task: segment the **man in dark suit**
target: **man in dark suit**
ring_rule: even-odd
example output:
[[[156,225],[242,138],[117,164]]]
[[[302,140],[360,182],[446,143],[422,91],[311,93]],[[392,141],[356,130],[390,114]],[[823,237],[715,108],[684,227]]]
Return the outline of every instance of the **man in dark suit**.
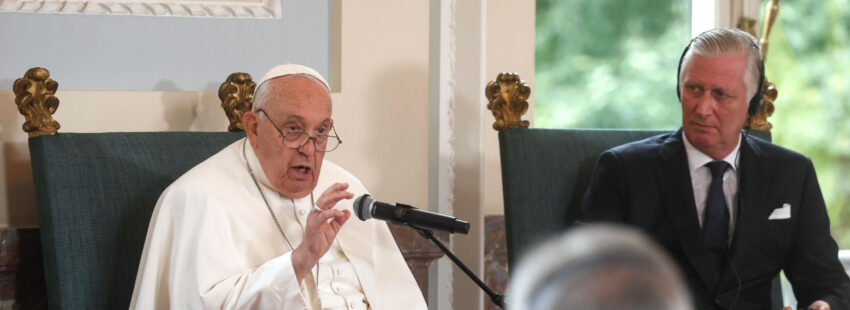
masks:
[[[742,133],[748,117],[756,112],[761,104],[763,76],[762,58],[753,37],[739,30],[715,29],[701,34],[691,41],[680,62],[678,91],[682,110],[682,128],[678,131],[619,146],[604,152],[598,160],[582,205],[581,218],[585,222],[604,221],[624,222],[643,229],[665,248],[680,266],[698,309],[767,309],[770,304],[771,281],[782,269],[791,282],[799,305],[815,309],[849,309],[850,283],[837,257],[838,247],[829,232],[829,219],[811,161],[802,155]]]

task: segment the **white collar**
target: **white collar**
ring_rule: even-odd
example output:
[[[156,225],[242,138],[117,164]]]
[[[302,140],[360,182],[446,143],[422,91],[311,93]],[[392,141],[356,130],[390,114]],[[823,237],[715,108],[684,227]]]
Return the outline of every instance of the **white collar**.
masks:
[[[250,169],[257,181],[266,187],[272,189],[277,192],[271,184],[264,172],[261,164],[254,150],[250,145],[248,138],[246,137],[243,141],[243,146],[245,153],[245,159],[249,165],[248,169]]]
[[[714,159],[699,150],[690,143],[684,132],[682,132],[682,135],[688,160],[690,172],[692,176],[695,170],[714,160]],[[740,161],[739,156],[738,157],[742,139],[740,135],[736,146],[723,160],[730,164],[734,172],[737,171],[738,165]]]

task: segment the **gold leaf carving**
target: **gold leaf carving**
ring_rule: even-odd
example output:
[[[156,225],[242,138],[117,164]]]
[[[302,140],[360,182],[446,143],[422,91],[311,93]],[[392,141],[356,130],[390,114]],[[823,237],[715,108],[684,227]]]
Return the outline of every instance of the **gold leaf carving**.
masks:
[[[244,126],[242,122],[242,118],[244,113],[251,110],[253,103],[256,83],[252,81],[251,75],[247,73],[243,73],[239,72],[230,74],[225,82],[221,84],[218,94],[221,101],[221,106],[224,110],[230,122],[228,129],[230,131],[244,131]]]
[[[774,84],[765,78],[764,84],[760,85],[763,89],[763,103],[759,110],[748,120],[750,130],[769,131],[772,129],[772,124],[766,120],[773,114],[775,108],[774,103],[778,96],[778,92]],[[763,61],[766,61],[768,51],[770,34],[778,15],[779,7],[779,0],[769,0],[766,4],[764,8],[765,13],[761,35],[758,41],[759,49],[762,53]],[[756,20],[743,17],[739,21],[738,28],[756,36]]]
[[[763,28],[759,42],[759,46],[765,60],[768,52],[769,42],[769,36],[778,15],[779,7],[779,0],[769,0],[765,6],[765,14],[763,24]]]
[[[525,82],[521,80],[518,74],[514,73],[500,73],[497,77],[495,81],[490,81],[485,89],[485,94],[489,102],[487,107],[493,114],[496,119],[493,128],[499,131],[509,128],[529,127],[529,121],[520,119],[527,112],[529,105],[527,101],[529,97],[531,90]]]
[[[773,83],[766,80],[764,86],[764,102],[757,113],[750,117],[750,130],[769,131],[772,129],[772,124],[766,120],[774,113],[774,102],[778,95],[778,91]]]
[[[22,127],[24,131],[28,133],[29,137],[34,137],[42,135],[51,135],[56,134],[61,125],[52,118],[52,114],[57,110],[59,103],[59,99],[54,95],[58,87],[58,83],[50,78],[49,70],[39,67],[29,68],[22,78],[17,79],[13,85],[13,91],[16,97],[15,102],[20,113],[25,116],[26,120]]]
[[[774,84],[765,78],[764,84],[759,86],[763,87],[763,103],[759,110],[755,115],[751,116],[750,123],[750,128],[754,130],[767,131],[769,132],[772,128],[772,124],[766,120],[773,114],[775,108],[774,103],[778,96],[778,92]],[[762,32],[759,41],[759,48],[762,53],[763,61],[766,61],[769,44],[769,37],[779,12],[779,0],[769,0],[765,6],[765,13]]]

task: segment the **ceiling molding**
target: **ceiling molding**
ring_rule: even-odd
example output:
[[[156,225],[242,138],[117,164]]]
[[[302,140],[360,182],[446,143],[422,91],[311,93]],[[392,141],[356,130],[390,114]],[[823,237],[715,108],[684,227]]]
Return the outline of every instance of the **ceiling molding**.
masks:
[[[232,0],[226,1],[204,0],[197,1],[189,0],[155,1],[133,0],[100,0],[78,1],[50,0],[0,0],[0,12],[45,13],[96,15],[158,16],[175,17],[202,17],[225,18],[254,18],[265,19],[281,17],[281,6],[280,1],[270,0]]]

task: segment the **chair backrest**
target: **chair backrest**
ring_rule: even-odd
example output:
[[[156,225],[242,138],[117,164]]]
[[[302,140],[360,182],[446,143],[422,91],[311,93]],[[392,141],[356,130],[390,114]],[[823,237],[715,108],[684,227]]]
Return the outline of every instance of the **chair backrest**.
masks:
[[[645,138],[665,132],[656,130],[572,129],[545,129],[513,128],[500,131],[499,138],[502,173],[508,258],[509,265],[514,265],[526,250],[535,244],[561,232],[578,218],[579,208],[597,158],[603,151],[615,146]]]
[[[238,139],[245,136],[245,132],[141,132],[137,133],[63,133],[52,136],[41,136],[30,138],[29,143],[43,250],[48,296],[49,309],[119,309],[128,308],[151,214],[159,196],[166,187],[185,172]]]

